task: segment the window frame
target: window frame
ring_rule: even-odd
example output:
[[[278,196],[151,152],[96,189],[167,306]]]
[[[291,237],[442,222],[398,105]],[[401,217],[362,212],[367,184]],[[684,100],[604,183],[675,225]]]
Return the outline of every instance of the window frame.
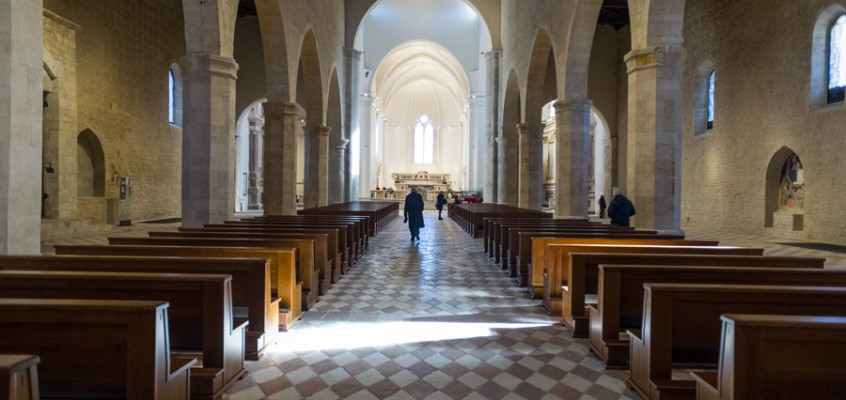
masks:
[[[423,165],[429,165],[434,164],[435,154],[435,146],[436,136],[432,119],[426,113],[422,113],[418,118],[416,123],[412,132],[412,153],[414,164]],[[427,140],[427,134],[432,136]],[[426,122],[421,121],[425,116]],[[420,136],[418,141],[418,133]],[[430,157],[427,159],[427,154]]]
[[[846,13],[841,13],[833,19],[832,23],[828,27],[826,38],[826,104],[834,104],[844,102],[844,94],[846,94],[846,84],[841,86],[831,87],[832,81],[832,65],[831,60],[834,47],[832,41],[832,35],[835,28],[838,24],[842,24],[842,28],[840,48],[841,52],[841,59],[846,57]]]
[[[706,131],[714,129],[715,115],[715,69],[711,69],[711,70],[706,81],[706,85],[707,87],[705,95],[707,96],[706,103],[706,109],[705,111],[706,115],[705,119],[706,123]]]

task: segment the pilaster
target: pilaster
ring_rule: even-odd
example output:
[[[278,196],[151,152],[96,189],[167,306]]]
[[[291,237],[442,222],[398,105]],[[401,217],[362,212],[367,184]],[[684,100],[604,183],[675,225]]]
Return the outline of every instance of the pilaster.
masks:
[[[311,126],[307,131],[305,137],[305,165],[304,188],[304,204],[305,208],[313,208],[328,205],[328,149],[330,127],[324,126]]]
[[[555,218],[588,219],[588,199],[590,168],[590,113],[592,101],[585,99],[576,100],[559,100],[554,103],[556,122],[556,185]]]
[[[269,102],[264,105],[265,116],[264,177],[264,201],[265,215],[296,215],[297,142],[296,135],[299,123],[299,113],[295,103],[273,103]]]
[[[498,165],[499,161],[496,140],[500,135],[500,103],[501,79],[501,68],[502,52],[497,50],[485,53],[486,65],[486,86],[487,108],[486,112],[487,128],[487,151],[488,157],[485,162],[487,163],[486,174],[484,178],[484,193],[485,201],[495,203],[498,201]]]
[[[344,76],[343,83],[344,87],[343,108],[343,124],[342,140],[352,141],[353,131],[359,127],[359,112],[360,80],[362,64],[362,52],[353,48],[344,48]],[[354,169],[351,164],[352,160],[350,146],[345,147],[343,157],[343,180],[342,201],[349,201],[356,200],[358,191],[352,183],[352,172]]]
[[[633,50],[624,57],[628,68],[629,98],[627,173],[627,196],[632,199],[637,211],[634,221],[639,228],[680,231],[680,170],[681,166],[680,147],[682,105],[682,84],[684,48],[664,45]]]
[[[349,140],[340,137],[340,132],[329,136],[329,164],[328,169],[329,173],[328,180],[328,202],[331,204],[344,202],[345,186],[347,179],[349,169],[346,168],[347,163],[346,154]]]
[[[263,166],[262,153],[264,126],[264,118],[250,118],[249,155],[249,186],[248,190],[249,198],[249,203],[248,208],[252,210],[262,209],[263,176]]]
[[[235,152],[234,147],[235,115],[235,83],[238,66],[232,58],[208,54],[190,54],[182,58],[184,99],[182,185],[182,224],[186,227],[200,227],[207,223],[218,223],[232,218],[234,211],[234,172]]]
[[[0,209],[0,254],[40,254],[42,147],[43,73],[43,9],[41,0],[1,0],[0,5],[0,72],[0,128]]]
[[[516,206],[518,202],[518,182],[519,178],[517,164],[519,161],[519,143],[518,138],[507,136],[498,136],[496,140],[498,152],[498,158],[499,162],[497,166],[498,172],[498,183],[497,187],[498,191],[497,198],[498,203],[512,205]]]

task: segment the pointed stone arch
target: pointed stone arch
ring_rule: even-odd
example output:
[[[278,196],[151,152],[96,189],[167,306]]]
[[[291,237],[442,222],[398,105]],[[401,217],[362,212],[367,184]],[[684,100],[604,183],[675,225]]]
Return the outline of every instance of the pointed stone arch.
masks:
[[[77,137],[77,195],[80,197],[105,197],[105,155],[100,141],[96,134],[90,129],[84,129]]]
[[[776,213],[780,210],[780,205],[779,198],[785,194],[782,187],[782,170],[787,160],[797,155],[794,150],[786,146],[783,146],[773,154],[768,165],[765,178],[764,214],[764,226],[768,228],[772,228],[776,227],[775,218]],[[793,231],[802,229],[795,229],[795,223]]]
[[[304,184],[303,191],[305,208],[311,208],[328,205],[328,142],[329,128],[325,125],[326,119],[323,84],[321,77],[320,58],[314,31],[308,28],[303,37],[297,75],[297,103],[303,106],[306,110],[304,133]]]
[[[522,105],[519,80],[516,71],[512,68],[507,77],[503,99],[501,135],[497,138],[498,156],[498,185],[497,201],[503,204],[517,205],[519,172],[514,166],[519,162],[519,144],[518,125],[521,121],[521,115]]]
[[[330,76],[330,80],[328,86],[327,103],[326,126],[330,128],[329,135],[329,157],[328,198],[328,203],[340,203],[344,201],[344,189],[346,180],[349,179],[349,174],[345,167],[345,154],[348,141],[343,137],[342,110],[342,96],[337,66],[333,66]]]
[[[543,188],[542,141],[542,111],[543,105],[555,99],[557,95],[556,59],[552,41],[546,30],[541,28],[536,34],[530,58],[526,87],[524,115],[523,121],[526,125],[519,138],[520,146],[520,161],[519,198],[518,203],[520,207],[535,209],[541,209],[544,195]]]

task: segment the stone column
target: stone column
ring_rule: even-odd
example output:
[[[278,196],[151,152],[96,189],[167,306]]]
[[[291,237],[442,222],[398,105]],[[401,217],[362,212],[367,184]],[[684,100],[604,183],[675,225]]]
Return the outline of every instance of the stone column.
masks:
[[[208,54],[190,54],[182,58],[183,72],[183,96],[184,100],[182,188],[182,225],[186,227],[200,227],[207,223],[219,223],[234,216],[234,172],[235,152],[234,147],[235,115],[235,81],[238,66],[232,58]]]
[[[249,150],[249,200],[248,209],[257,210],[262,208],[263,175],[262,170],[263,163],[262,157],[263,135],[264,119],[251,115],[250,121]]]
[[[329,137],[329,149],[330,153],[328,171],[329,171],[328,184],[328,200],[329,204],[341,203],[345,201],[345,186],[348,180],[349,170],[346,166],[348,161],[346,158],[346,154],[349,141],[339,136],[340,132]]]
[[[529,124],[518,124],[519,152],[519,192],[518,205],[523,208],[536,209],[541,209],[543,193],[542,185],[543,181],[542,148],[542,141],[539,137],[539,132],[533,132]]]
[[[682,107],[682,84],[684,49],[680,47],[659,46],[632,50],[625,58],[628,70],[628,120],[627,195],[634,203],[637,213],[633,220],[639,228],[673,231],[680,231],[680,143]]]
[[[592,101],[583,99],[577,100],[559,100],[554,103],[556,122],[556,195],[555,218],[564,218],[587,219],[590,161],[590,113]]]
[[[0,102],[0,183],[0,254],[40,254],[42,149],[43,75],[43,9],[41,0],[0,0]]]
[[[519,178],[517,165],[519,161],[519,143],[517,139],[507,136],[500,136],[496,138],[498,153],[498,163],[497,167],[498,171],[497,176],[498,180],[497,189],[498,189],[497,200],[499,204],[517,205],[518,199],[518,180]]]
[[[353,131],[359,128],[359,111],[360,81],[362,61],[362,52],[353,48],[344,48],[344,77],[343,82],[344,86],[343,111],[343,116],[342,121],[344,125],[342,136],[342,140],[349,142],[352,138]],[[345,145],[343,161],[343,197],[341,201],[352,201],[357,200],[357,195],[352,194],[357,192],[352,184],[351,173],[353,169],[351,165],[352,160],[350,147]]]
[[[487,154],[488,154],[486,175],[484,179],[484,192],[485,202],[498,203],[498,152],[496,139],[500,136],[500,109],[501,75],[500,71],[502,51],[490,51],[485,54],[486,62],[486,88],[487,108],[486,112],[487,120]]]
[[[310,208],[324,206],[328,204],[328,148],[330,127],[324,126],[312,126],[306,131],[304,144],[305,148],[304,200],[304,208]]]
[[[263,202],[266,215],[296,215],[297,144],[296,135],[299,123],[299,117],[297,107],[294,103],[269,103],[264,103],[265,117],[264,167],[264,195]]]

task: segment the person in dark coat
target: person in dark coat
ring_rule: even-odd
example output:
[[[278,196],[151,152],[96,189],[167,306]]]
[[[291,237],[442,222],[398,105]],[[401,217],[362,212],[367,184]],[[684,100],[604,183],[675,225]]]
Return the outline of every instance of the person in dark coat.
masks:
[[[438,210],[438,220],[443,220],[442,216],[441,216],[443,209],[443,208],[445,204],[446,206],[447,202],[444,192],[439,192],[436,202],[436,207]]]
[[[617,189],[615,191],[615,195],[610,204],[607,211],[612,224],[614,225],[626,227],[630,226],[630,217],[636,214],[635,208],[632,202]]]
[[[599,218],[605,218],[605,213],[607,205],[604,195],[601,195],[598,202],[600,211],[599,214]]]
[[[408,223],[412,241],[416,240],[419,241],[419,230],[425,226],[423,216],[424,202],[422,196],[418,193],[416,188],[411,188],[411,192],[406,196],[404,206],[404,223]]]

